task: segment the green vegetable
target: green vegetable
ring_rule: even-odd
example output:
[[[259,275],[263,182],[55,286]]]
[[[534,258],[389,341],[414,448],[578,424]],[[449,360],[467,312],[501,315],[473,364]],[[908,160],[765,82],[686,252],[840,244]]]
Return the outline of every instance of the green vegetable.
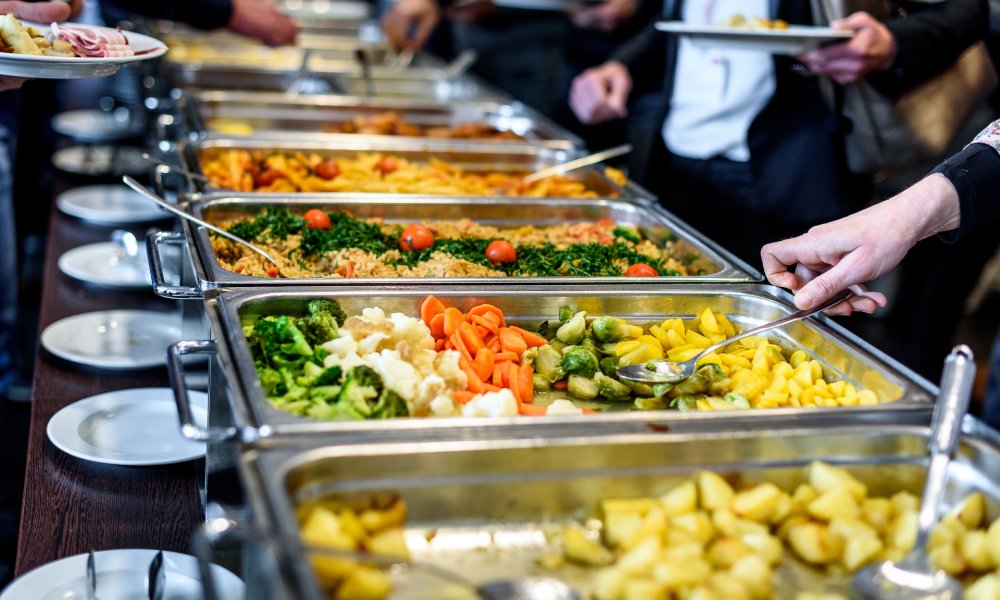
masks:
[[[599,392],[598,388],[593,379],[578,375],[569,375],[567,382],[567,391],[572,395],[578,398],[587,400],[596,398]]]
[[[708,363],[698,368],[692,376],[687,379],[676,384],[671,393],[674,397],[686,395],[693,395],[708,393],[711,384],[721,380],[725,377],[724,373],[720,367],[714,363]]]
[[[652,386],[653,396],[656,397],[661,397],[667,394],[673,390],[675,383],[659,383]]]
[[[606,316],[602,316],[594,320],[591,325],[591,331],[595,339],[599,342],[604,343],[617,342],[628,336],[630,327],[620,319]]]
[[[374,405],[382,392],[383,384],[381,377],[370,367],[363,365],[358,365],[349,370],[342,389],[337,400],[337,404],[346,404],[352,407],[364,417],[371,416]]]
[[[580,311],[576,313],[557,330],[557,338],[567,344],[574,345],[580,343],[584,336],[586,329],[586,311]]]
[[[599,372],[594,375],[593,381],[596,385],[599,395],[608,400],[623,402],[632,400],[632,390],[627,386],[613,378],[607,376]]]
[[[692,411],[697,410],[697,401],[705,397],[703,396],[687,395],[679,396],[671,400],[670,407],[681,411]]]
[[[729,392],[723,398],[723,400],[730,403],[736,407],[743,409],[750,409],[751,407],[748,399],[741,394],[734,392]]]
[[[552,390],[552,383],[545,377],[535,372],[532,377],[533,389],[537,392],[546,392]]]
[[[582,346],[572,346],[567,348],[563,354],[560,366],[565,373],[579,375],[589,378],[594,375],[599,366],[596,356],[591,352]]]
[[[655,395],[653,389],[649,384],[627,380],[619,380],[625,385],[630,388],[635,396],[652,397]]]
[[[618,361],[616,356],[607,356],[599,360],[599,368],[602,373],[610,377],[615,376],[618,366]]]
[[[566,376],[561,367],[562,356],[560,352],[551,345],[545,345],[537,348],[537,354],[533,362],[534,366],[535,374],[542,377],[552,384]]]
[[[635,407],[641,410],[663,410],[668,408],[668,403],[663,398],[657,397],[648,398],[646,397],[639,397],[635,399]]]
[[[613,235],[636,244],[641,243],[641,237],[637,230],[633,227],[618,226],[613,229]]]
[[[384,388],[379,396],[378,401],[371,411],[370,418],[385,418],[406,417],[410,415],[405,400],[393,391],[388,388]]]
[[[573,308],[568,306],[560,306],[558,313],[558,318],[560,323],[564,323],[572,318],[575,312]]]

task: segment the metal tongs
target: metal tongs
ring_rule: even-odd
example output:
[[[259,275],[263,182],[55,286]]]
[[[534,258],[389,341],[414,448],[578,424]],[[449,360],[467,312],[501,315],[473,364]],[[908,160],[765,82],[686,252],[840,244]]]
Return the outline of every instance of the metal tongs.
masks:
[[[632,146],[629,144],[624,144],[579,158],[533,172],[522,179],[522,183],[531,183],[551,176],[560,175],[573,170],[599,163],[608,159],[623,155],[632,151]]]

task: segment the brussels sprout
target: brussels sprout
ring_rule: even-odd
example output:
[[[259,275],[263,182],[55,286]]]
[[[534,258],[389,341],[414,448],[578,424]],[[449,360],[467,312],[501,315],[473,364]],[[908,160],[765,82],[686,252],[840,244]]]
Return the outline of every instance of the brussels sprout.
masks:
[[[572,395],[581,399],[595,399],[598,395],[598,388],[594,381],[587,377],[576,375],[570,375],[567,384],[567,391]]]
[[[606,316],[602,316],[594,320],[591,325],[591,330],[596,340],[603,343],[620,341],[628,336],[630,327],[623,321],[616,318]]]
[[[534,364],[535,374],[542,377],[552,383],[563,378],[565,374],[562,369],[561,362],[563,357],[559,351],[551,345],[546,345],[537,348],[537,355],[534,360]]]
[[[562,341],[557,338],[554,338],[549,341],[550,346],[561,354],[569,345]]]
[[[593,376],[599,366],[598,360],[594,354],[582,346],[571,346],[564,351],[560,365],[564,373],[573,374],[589,377]]]
[[[665,382],[652,385],[653,396],[657,397],[661,397],[672,391],[675,385],[674,383]]]
[[[614,376],[617,371],[618,365],[617,357],[613,356],[608,356],[599,360],[599,368],[602,373],[608,376]]]
[[[556,334],[558,339],[568,344],[578,344],[584,337],[586,329],[586,311],[581,311],[576,313],[573,317],[560,326]]]
[[[685,395],[691,395],[702,394],[708,391],[710,385],[715,382],[722,380],[725,375],[719,366],[714,363],[708,363],[698,368],[692,376],[676,385],[673,391],[674,397]]]
[[[697,401],[704,396],[684,395],[673,399],[670,403],[670,407],[682,411],[692,411],[697,410]]]
[[[751,407],[748,399],[741,394],[734,392],[730,392],[725,395],[723,399],[736,407],[744,409],[750,409]]]
[[[578,345],[591,353],[596,357],[600,356],[599,355],[599,351],[596,345],[592,336],[591,336],[588,331]]]
[[[608,342],[606,343],[598,343],[597,348],[599,352],[605,355],[612,356],[616,356],[616,346],[617,342]]]
[[[640,397],[635,400],[635,407],[640,410],[663,410],[668,408],[668,403],[663,398],[648,398]]]
[[[574,311],[572,307],[566,306],[560,306],[558,313],[558,318],[560,323],[564,323],[572,318]]]
[[[601,373],[594,374],[594,381],[601,396],[608,400],[615,401],[630,401],[632,398],[632,391],[629,387],[618,381]]]
[[[533,389],[537,392],[547,392],[552,390],[552,383],[548,379],[541,375],[535,373],[532,377],[533,385]]]

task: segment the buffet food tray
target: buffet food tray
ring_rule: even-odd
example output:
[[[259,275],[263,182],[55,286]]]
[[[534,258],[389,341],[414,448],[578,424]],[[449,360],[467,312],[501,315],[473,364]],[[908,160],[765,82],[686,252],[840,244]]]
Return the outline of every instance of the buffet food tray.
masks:
[[[504,104],[493,102],[445,103],[409,100],[332,96],[289,97],[285,94],[272,94],[217,91],[193,92],[182,100],[181,112],[191,131],[225,135],[235,133],[234,127],[243,131],[240,135],[299,135],[312,133],[323,135],[364,135],[328,133],[325,128],[360,117],[371,117],[390,112],[398,114],[405,122],[422,127],[453,127],[465,123],[488,125],[500,131],[513,131],[525,140],[486,140],[468,139],[459,141],[508,144],[528,144],[567,149],[582,147],[584,141],[521,103]],[[455,143],[455,139],[419,137],[429,143]]]
[[[228,150],[317,153],[326,158],[350,158],[361,152],[377,152],[389,154],[411,161],[424,163],[433,157],[470,172],[530,173],[575,158],[581,151],[520,144],[499,146],[495,144],[471,143],[456,143],[446,144],[430,143],[421,138],[397,139],[383,137],[353,136],[339,137],[335,140],[312,137],[255,139],[218,136],[207,136],[198,140],[183,140],[177,144],[177,151],[186,169],[203,175],[202,163]],[[569,172],[564,176],[582,182],[600,198],[611,198],[649,204],[657,202],[655,196],[630,180],[624,186],[620,186],[607,177],[599,166],[589,166]],[[201,191],[225,191],[192,179],[191,186]],[[327,194],[331,197],[344,194]]]
[[[321,497],[360,498],[395,493],[404,500],[407,512],[404,536],[413,559],[460,573],[473,582],[538,575],[557,576],[589,599],[595,570],[568,566],[552,572],[539,568],[538,559],[556,550],[552,532],[593,513],[601,499],[658,497],[705,468],[721,474],[736,487],[769,481],[788,491],[805,480],[806,467],[814,460],[842,466],[868,487],[870,495],[887,496],[903,490],[919,495],[926,466],[926,448],[931,434],[925,425],[893,423],[846,426],[814,424],[788,427],[773,421],[757,431],[720,430],[713,433],[592,436],[584,434],[553,439],[507,440],[469,440],[417,445],[386,443],[350,446],[316,443],[252,450],[242,455],[241,470],[258,527],[284,542],[280,546],[279,574],[268,597],[319,599],[324,597],[303,549],[287,542],[298,535],[296,508]],[[957,460],[950,465],[944,503],[945,511],[975,491],[986,495],[986,523],[999,515],[1000,449],[996,432],[967,416]],[[775,571],[774,598],[794,598],[799,591],[850,593],[849,576],[830,576],[788,556]],[[417,571],[393,575],[394,591],[388,598],[444,598],[455,589],[433,578],[415,578]]]
[[[222,290],[207,295],[206,310],[215,342],[200,344],[198,351],[217,351],[228,383],[238,426],[226,431],[225,436],[246,439],[323,436],[341,443],[367,443],[391,439],[439,440],[472,437],[562,436],[576,430],[592,432],[622,430],[636,431],[665,430],[684,432],[702,428],[739,430],[776,418],[790,425],[801,419],[818,418],[832,425],[839,419],[860,423],[867,421],[889,424],[914,413],[926,417],[932,405],[934,388],[880,351],[823,320],[798,321],[769,335],[787,349],[800,349],[819,362],[828,378],[841,379],[874,393],[883,404],[869,407],[841,407],[826,409],[759,409],[730,411],[622,410],[631,403],[617,404],[618,410],[572,416],[481,418],[400,418],[375,421],[320,421],[296,417],[272,407],[261,387],[242,326],[262,315],[305,314],[306,303],[313,298],[335,299],[349,316],[371,307],[417,317],[421,301],[431,292],[446,304],[464,311],[485,301],[502,309],[509,323],[537,324],[558,314],[560,307],[570,305],[591,315],[611,315],[637,323],[658,321],[671,317],[692,318],[706,307],[728,316],[738,329],[747,329],[784,316],[796,310],[789,301],[775,297],[776,290],[763,286],[683,286],[666,283],[653,286],[548,289],[542,286],[517,289],[510,286],[438,287],[430,289],[358,289],[309,287],[277,289]],[[185,404],[181,368],[177,365],[173,376],[180,407]]]
[[[267,208],[286,208],[300,214],[311,208],[347,212],[358,218],[382,218],[388,223],[417,223],[428,221],[468,219],[481,224],[513,228],[526,225],[542,226],[610,219],[619,225],[635,227],[643,236],[661,246],[674,239],[674,257],[704,274],[665,277],[671,284],[683,282],[743,283],[755,280],[745,266],[664,212],[651,207],[619,200],[565,199],[560,200],[491,198],[391,197],[372,198],[365,196],[344,197],[315,194],[282,195],[278,194],[216,194],[182,196],[179,207],[212,224],[243,216],[255,216]],[[340,287],[436,286],[470,284],[488,285],[507,278],[485,277],[391,277],[369,278],[319,277],[289,279],[260,277],[236,273],[220,265],[208,230],[183,220],[184,234],[158,233],[149,237],[155,290],[164,297],[199,296],[210,288],[249,286],[272,288],[308,285]],[[172,286],[164,280],[160,247],[183,244],[187,245],[199,286],[195,289]],[[516,284],[576,286],[600,282],[625,286],[634,284],[640,279],[633,277],[516,277]]]

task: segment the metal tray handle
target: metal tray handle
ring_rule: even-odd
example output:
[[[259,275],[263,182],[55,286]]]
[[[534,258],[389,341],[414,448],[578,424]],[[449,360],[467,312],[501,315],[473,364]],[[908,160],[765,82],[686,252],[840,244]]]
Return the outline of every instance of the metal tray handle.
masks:
[[[168,375],[178,411],[182,435],[188,439],[201,442],[216,443],[235,441],[250,441],[259,437],[256,431],[241,424],[225,427],[200,426],[195,423],[184,375],[183,355],[217,354],[216,342],[209,340],[192,341],[186,340],[177,342],[169,346],[167,359]]]
[[[153,231],[147,234],[147,250],[153,289],[157,295],[170,299],[203,299],[203,293],[199,287],[174,286],[167,283],[164,275],[163,262],[160,250],[161,244],[169,244],[179,246],[183,248],[186,244],[186,238],[181,232]]]

